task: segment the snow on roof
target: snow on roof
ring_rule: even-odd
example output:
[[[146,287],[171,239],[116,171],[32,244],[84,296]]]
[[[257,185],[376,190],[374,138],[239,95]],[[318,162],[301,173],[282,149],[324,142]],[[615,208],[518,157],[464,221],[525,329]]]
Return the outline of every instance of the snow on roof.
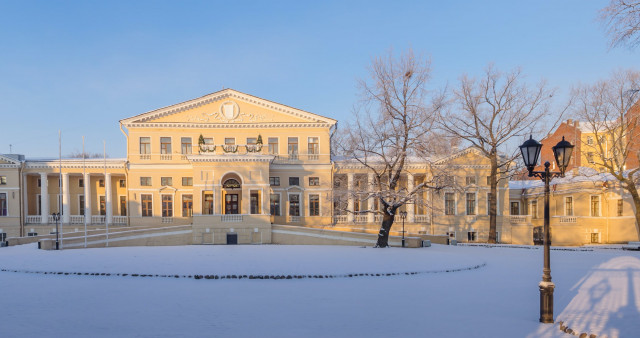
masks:
[[[568,184],[586,182],[597,182],[616,181],[616,178],[612,175],[608,173],[602,173],[595,169],[587,167],[579,167],[567,172],[564,177],[554,178],[551,184]],[[543,180],[536,179],[532,180],[515,180],[509,182],[509,189],[525,189],[539,187],[541,187],[545,184],[541,181]]]

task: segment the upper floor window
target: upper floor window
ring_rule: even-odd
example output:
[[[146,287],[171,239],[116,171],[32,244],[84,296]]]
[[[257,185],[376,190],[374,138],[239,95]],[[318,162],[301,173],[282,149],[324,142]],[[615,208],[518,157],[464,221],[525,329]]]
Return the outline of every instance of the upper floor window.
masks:
[[[6,185],[7,183],[7,177],[5,176],[0,176],[0,185]]]
[[[151,154],[151,144],[150,137],[140,137],[140,154]]]
[[[593,145],[594,141],[594,138],[592,136],[588,136],[587,139],[587,144],[589,145]]]
[[[445,193],[445,215],[455,215],[455,197],[454,193]]]
[[[289,137],[288,140],[288,146],[287,148],[289,157],[293,159],[297,159],[298,153],[298,138],[296,137]]]
[[[280,177],[270,177],[269,180],[271,186],[280,186]]]
[[[100,179],[99,182],[99,187],[105,187],[105,183],[104,179]]]
[[[182,177],[182,186],[193,186],[193,178],[191,177]]]
[[[225,145],[235,145],[235,138],[225,138]]]
[[[308,140],[308,154],[315,154],[315,155],[319,154],[319,138],[317,137],[309,137]]]
[[[573,201],[571,196],[567,196],[569,197],[565,197],[565,216],[573,216]]]
[[[257,138],[253,137],[249,138],[247,138],[246,144],[249,145],[253,145],[253,146],[257,145]]]
[[[279,153],[278,146],[278,138],[276,137],[269,137],[268,140],[268,148],[269,154],[277,154]]]
[[[537,219],[538,217],[538,210],[537,199],[536,201],[535,199],[531,201],[531,207],[530,205],[531,210],[530,210],[532,217],[532,218]]]
[[[162,137],[160,138],[161,154],[170,154],[172,153],[171,144],[171,138],[169,137]]]
[[[317,186],[321,185],[319,183],[319,177],[309,177],[309,186]]]
[[[623,199],[618,199],[617,202],[617,216],[623,216]]]
[[[467,193],[466,196],[466,203],[467,215],[475,215],[476,213],[476,194],[474,193]]]
[[[203,138],[205,146],[206,145],[213,145],[214,143],[214,139],[212,138]]]
[[[152,185],[151,181],[151,177],[140,177],[140,185],[143,186],[150,186]]]
[[[476,177],[474,176],[466,176],[466,185],[475,185],[476,183]]]
[[[289,177],[289,186],[299,186],[299,177]]]
[[[120,188],[125,188],[126,186],[126,180],[122,179],[120,181],[119,179],[119,184]]]
[[[182,137],[181,140],[181,154],[192,154],[192,139],[189,137]]]
[[[78,182],[78,187],[84,187],[84,182],[83,178],[80,178]]]
[[[598,217],[600,216],[600,196],[591,196],[591,216]]]
[[[172,177],[161,177],[161,185],[164,186],[172,186]]]
[[[513,215],[520,215],[520,203],[517,201],[512,201],[510,204],[510,214]]]
[[[587,159],[588,163],[594,163],[594,153],[592,152],[588,152],[587,155]]]

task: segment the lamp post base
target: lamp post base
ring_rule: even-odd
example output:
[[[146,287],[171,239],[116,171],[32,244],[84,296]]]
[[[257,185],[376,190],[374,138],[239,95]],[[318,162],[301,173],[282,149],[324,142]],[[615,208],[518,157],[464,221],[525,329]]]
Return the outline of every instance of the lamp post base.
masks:
[[[542,323],[554,323],[553,314],[553,295],[555,286],[553,282],[547,282],[543,281],[539,283],[540,295],[540,316],[539,321]]]

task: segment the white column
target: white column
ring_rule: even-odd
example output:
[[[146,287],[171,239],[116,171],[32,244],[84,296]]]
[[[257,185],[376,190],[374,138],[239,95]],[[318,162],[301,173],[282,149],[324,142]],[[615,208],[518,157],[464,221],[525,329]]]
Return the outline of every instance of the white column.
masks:
[[[368,190],[370,193],[373,192],[374,188],[374,175],[373,173],[369,173],[367,182],[368,186]],[[375,214],[370,212],[367,216],[367,222],[370,223],[374,223],[375,221]],[[368,202],[368,208],[369,210],[373,210],[375,203],[375,198],[369,198]]]
[[[24,219],[26,222],[26,216],[29,215],[28,200],[28,183],[28,178],[27,174],[23,174],[23,178],[22,176],[23,182],[22,187],[23,187],[22,191],[20,193],[22,194],[24,210],[25,219]]]
[[[112,224],[112,218],[113,214],[112,205],[111,177],[111,173],[107,173],[105,176],[105,190],[106,198],[105,196],[106,218],[106,224]],[[175,207],[175,202],[174,205]]]
[[[62,224],[70,224],[70,202],[69,179],[69,173],[63,173],[62,176]]]
[[[91,218],[92,214],[91,209],[91,185],[90,178],[91,178],[89,173],[85,173],[83,178],[84,186],[84,204],[86,224],[91,224],[92,220]]]
[[[347,209],[351,212],[347,212],[347,222],[349,223],[353,223],[354,221],[354,201],[353,197],[354,179],[354,174],[352,173],[348,173],[347,176],[348,201]]]
[[[41,224],[48,224],[49,207],[49,203],[48,184],[47,173],[40,173],[41,179]]]
[[[407,219],[408,223],[415,223],[415,196],[413,199],[413,204],[412,201],[409,201],[410,204],[406,204],[407,215]],[[412,173],[408,173],[407,176],[407,187],[408,191],[412,191],[414,188],[414,176]]]

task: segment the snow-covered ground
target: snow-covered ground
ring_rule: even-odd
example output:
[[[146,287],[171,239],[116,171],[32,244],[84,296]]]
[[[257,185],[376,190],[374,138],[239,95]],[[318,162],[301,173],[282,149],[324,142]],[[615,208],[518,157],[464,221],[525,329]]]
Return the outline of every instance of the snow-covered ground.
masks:
[[[542,250],[538,248],[448,246],[414,249],[382,249],[328,246],[199,246],[114,248],[58,251],[40,251],[33,245],[0,248],[0,269],[35,272],[108,273],[112,276],[66,275],[0,271],[0,337],[178,337],[182,336],[201,337],[394,337],[398,336],[465,337],[572,337],[559,331],[558,325],[538,324],[539,304],[538,284],[542,270]],[[637,337],[640,330],[640,253],[609,249],[582,251],[552,250],[552,276],[555,283],[555,317],[577,331],[612,337]],[[173,275],[316,275],[381,274],[419,272],[414,275],[398,275],[379,277],[268,280],[131,277],[130,274]]]

